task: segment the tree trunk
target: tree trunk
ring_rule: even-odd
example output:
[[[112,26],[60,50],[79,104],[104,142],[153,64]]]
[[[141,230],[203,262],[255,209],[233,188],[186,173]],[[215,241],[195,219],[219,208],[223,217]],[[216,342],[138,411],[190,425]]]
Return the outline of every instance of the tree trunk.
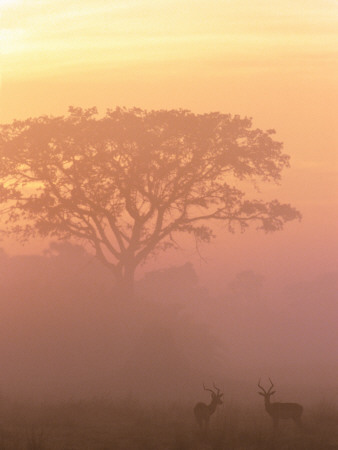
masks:
[[[135,272],[135,267],[132,265],[126,265],[122,268],[120,276],[116,280],[115,286],[116,288],[116,293],[118,298],[123,301],[130,301],[134,299],[134,288],[135,282],[134,278]]]

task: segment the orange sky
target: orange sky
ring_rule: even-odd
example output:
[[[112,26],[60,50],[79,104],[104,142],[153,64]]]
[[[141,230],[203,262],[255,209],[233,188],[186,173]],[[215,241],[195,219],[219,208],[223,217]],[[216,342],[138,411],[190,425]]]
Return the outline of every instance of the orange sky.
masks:
[[[274,196],[292,203],[304,213],[304,221],[299,225],[304,247],[310,247],[314,236],[321,236],[322,244],[311,257],[315,260],[330,238],[331,245],[337,245],[335,223],[338,213],[337,89],[338,67],[338,2],[334,0],[131,0],[33,0],[0,0],[2,56],[1,122],[32,115],[65,113],[69,105],[98,106],[100,110],[117,105],[150,108],[166,108],[183,107],[198,112],[214,110],[252,116],[257,127],[277,129],[277,139],[284,141],[286,153],[291,155],[292,169],[285,173],[282,188],[271,188]],[[282,239],[291,239],[292,231],[276,239],[285,249]],[[332,254],[328,266],[332,267],[338,262]]]
[[[258,126],[276,127],[284,140],[289,138],[288,147],[298,147],[293,157],[304,159],[310,164],[317,165],[318,146],[325,145],[325,159],[332,163],[336,155],[334,130],[337,93],[338,57],[338,2],[334,0],[285,0],[281,2],[266,0],[202,0],[116,0],[109,2],[102,0],[37,0],[30,2],[23,0],[0,0],[0,9],[2,17],[2,73],[1,122],[33,114],[65,112],[69,104],[96,105],[102,108],[117,105],[135,105],[151,108],[185,107],[200,111],[217,110],[253,116]]]

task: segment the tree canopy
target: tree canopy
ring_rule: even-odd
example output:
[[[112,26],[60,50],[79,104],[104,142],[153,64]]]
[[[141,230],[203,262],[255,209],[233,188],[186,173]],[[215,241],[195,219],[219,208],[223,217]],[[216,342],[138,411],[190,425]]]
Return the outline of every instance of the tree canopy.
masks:
[[[200,242],[210,242],[214,235],[212,221],[222,222],[228,231],[234,231],[237,226],[244,231],[252,221],[260,229],[269,232],[282,229],[285,222],[301,217],[299,212],[288,204],[282,204],[278,200],[266,201],[250,197],[241,186],[243,181],[260,182],[279,182],[283,168],[289,167],[289,156],[282,152],[282,144],[272,138],[274,130],[263,131],[252,127],[251,119],[217,112],[198,115],[186,110],[160,110],[148,111],[136,108],[107,110],[104,116],[98,116],[96,108],[86,109],[70,107],[68,115],[59,117],[42,116],[0,125],[0,192],[7,231],[26,240],[36,235],[83,239],[94,248],[97,256],[112,272],[117,283],[132,283],[136,267],[156,252],[176,246],[175,234],[190,233]]]

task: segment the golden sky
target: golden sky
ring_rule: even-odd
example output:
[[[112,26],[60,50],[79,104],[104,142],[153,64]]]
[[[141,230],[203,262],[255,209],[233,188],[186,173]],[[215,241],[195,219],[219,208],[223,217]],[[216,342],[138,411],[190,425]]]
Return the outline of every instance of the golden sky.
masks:
[[[292,170],[285,173],[281,191],[276,189],[275,195],[283,200],[289,201],[304,212],[309,214],[313,224],[318,206],[325,209],[324,215],[332,227],[334,214],[338,212],[337,90],[338,70],[338,0],[41,0],[0,0],[2,61],[1,66],[1,122],[42,114],[65,114],[69,105],[98,107],[102,113],[106,107],[123,106],[137,106],[145,108],[187,108],[196,112],[219,111],[253,117],[255,127],[276,129],[278,139],[284,142],[286,153],[291,155]]]
[[[0,0],[2,16],[2,28],[3,74],[5,78],[18,80],[34,77],[62,75],[82,71],[106,71],[140,65],[145,68],[154,65],[174,63],[184,72],[192,64],[204,73],[214,72],[258,70],[309,71],[321,72],[321,67],[334,67],[336,63],[338,2],[334,0],[286,0],[282,2],[271,0],[115,0],[111,1],[101,0]]]
[[[2,61],[1,66],[1,122],[45,113],[60,114],[65,113],[69,105],[98,106],[100,110],[117,105],[151,108],[166,108],[181,107],[200,112],[214,110],[252,116],[257,126],[264,128],[276,128],[298,164],[308,167],[331,166],[337,162],[337,141],[336,126],[338,62],[338,0],[139,0],[0,0]],[[324,149],[317,146],[325,147],[325,160],[319,161]]]

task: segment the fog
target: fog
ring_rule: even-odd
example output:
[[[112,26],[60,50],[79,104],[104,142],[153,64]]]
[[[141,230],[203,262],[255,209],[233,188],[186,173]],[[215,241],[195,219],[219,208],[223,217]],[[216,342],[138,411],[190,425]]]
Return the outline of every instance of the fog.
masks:
[[[192,262],[145,271],[136,284],[135,298],[128,301],[119,301],[109,272],[91,255],[80,246],[67,243],[55,242],[41,255],[9,255],[3,250],[0,257],[1,338],[0,343],[1,367],[0,383],[2,396],[28,400],[70,400],[89,398],[131,399],[154,402],[174,401],[187,403],[206,397],[201,384],[221,386],[226,402],[258,402],[257,383],[260,377],[265,384],[270,376],[277,388],[276,399],[294,399],[304,404],[325,399],[337,404],[337,352],[334,344],[338,341],[337,316],[337,273],[324,272],[314,279],[303,274],[300,281],[282,286],[271,284],[264,274],[244,268],[215,293],[215,289],[202,283]]]
[[[329,0],[239,1],[118,0],[52,1],[0,0],[3,46],[0,89],[0,450],[283,450],[338,450],[338,259],[337,58],[338,2]]]

